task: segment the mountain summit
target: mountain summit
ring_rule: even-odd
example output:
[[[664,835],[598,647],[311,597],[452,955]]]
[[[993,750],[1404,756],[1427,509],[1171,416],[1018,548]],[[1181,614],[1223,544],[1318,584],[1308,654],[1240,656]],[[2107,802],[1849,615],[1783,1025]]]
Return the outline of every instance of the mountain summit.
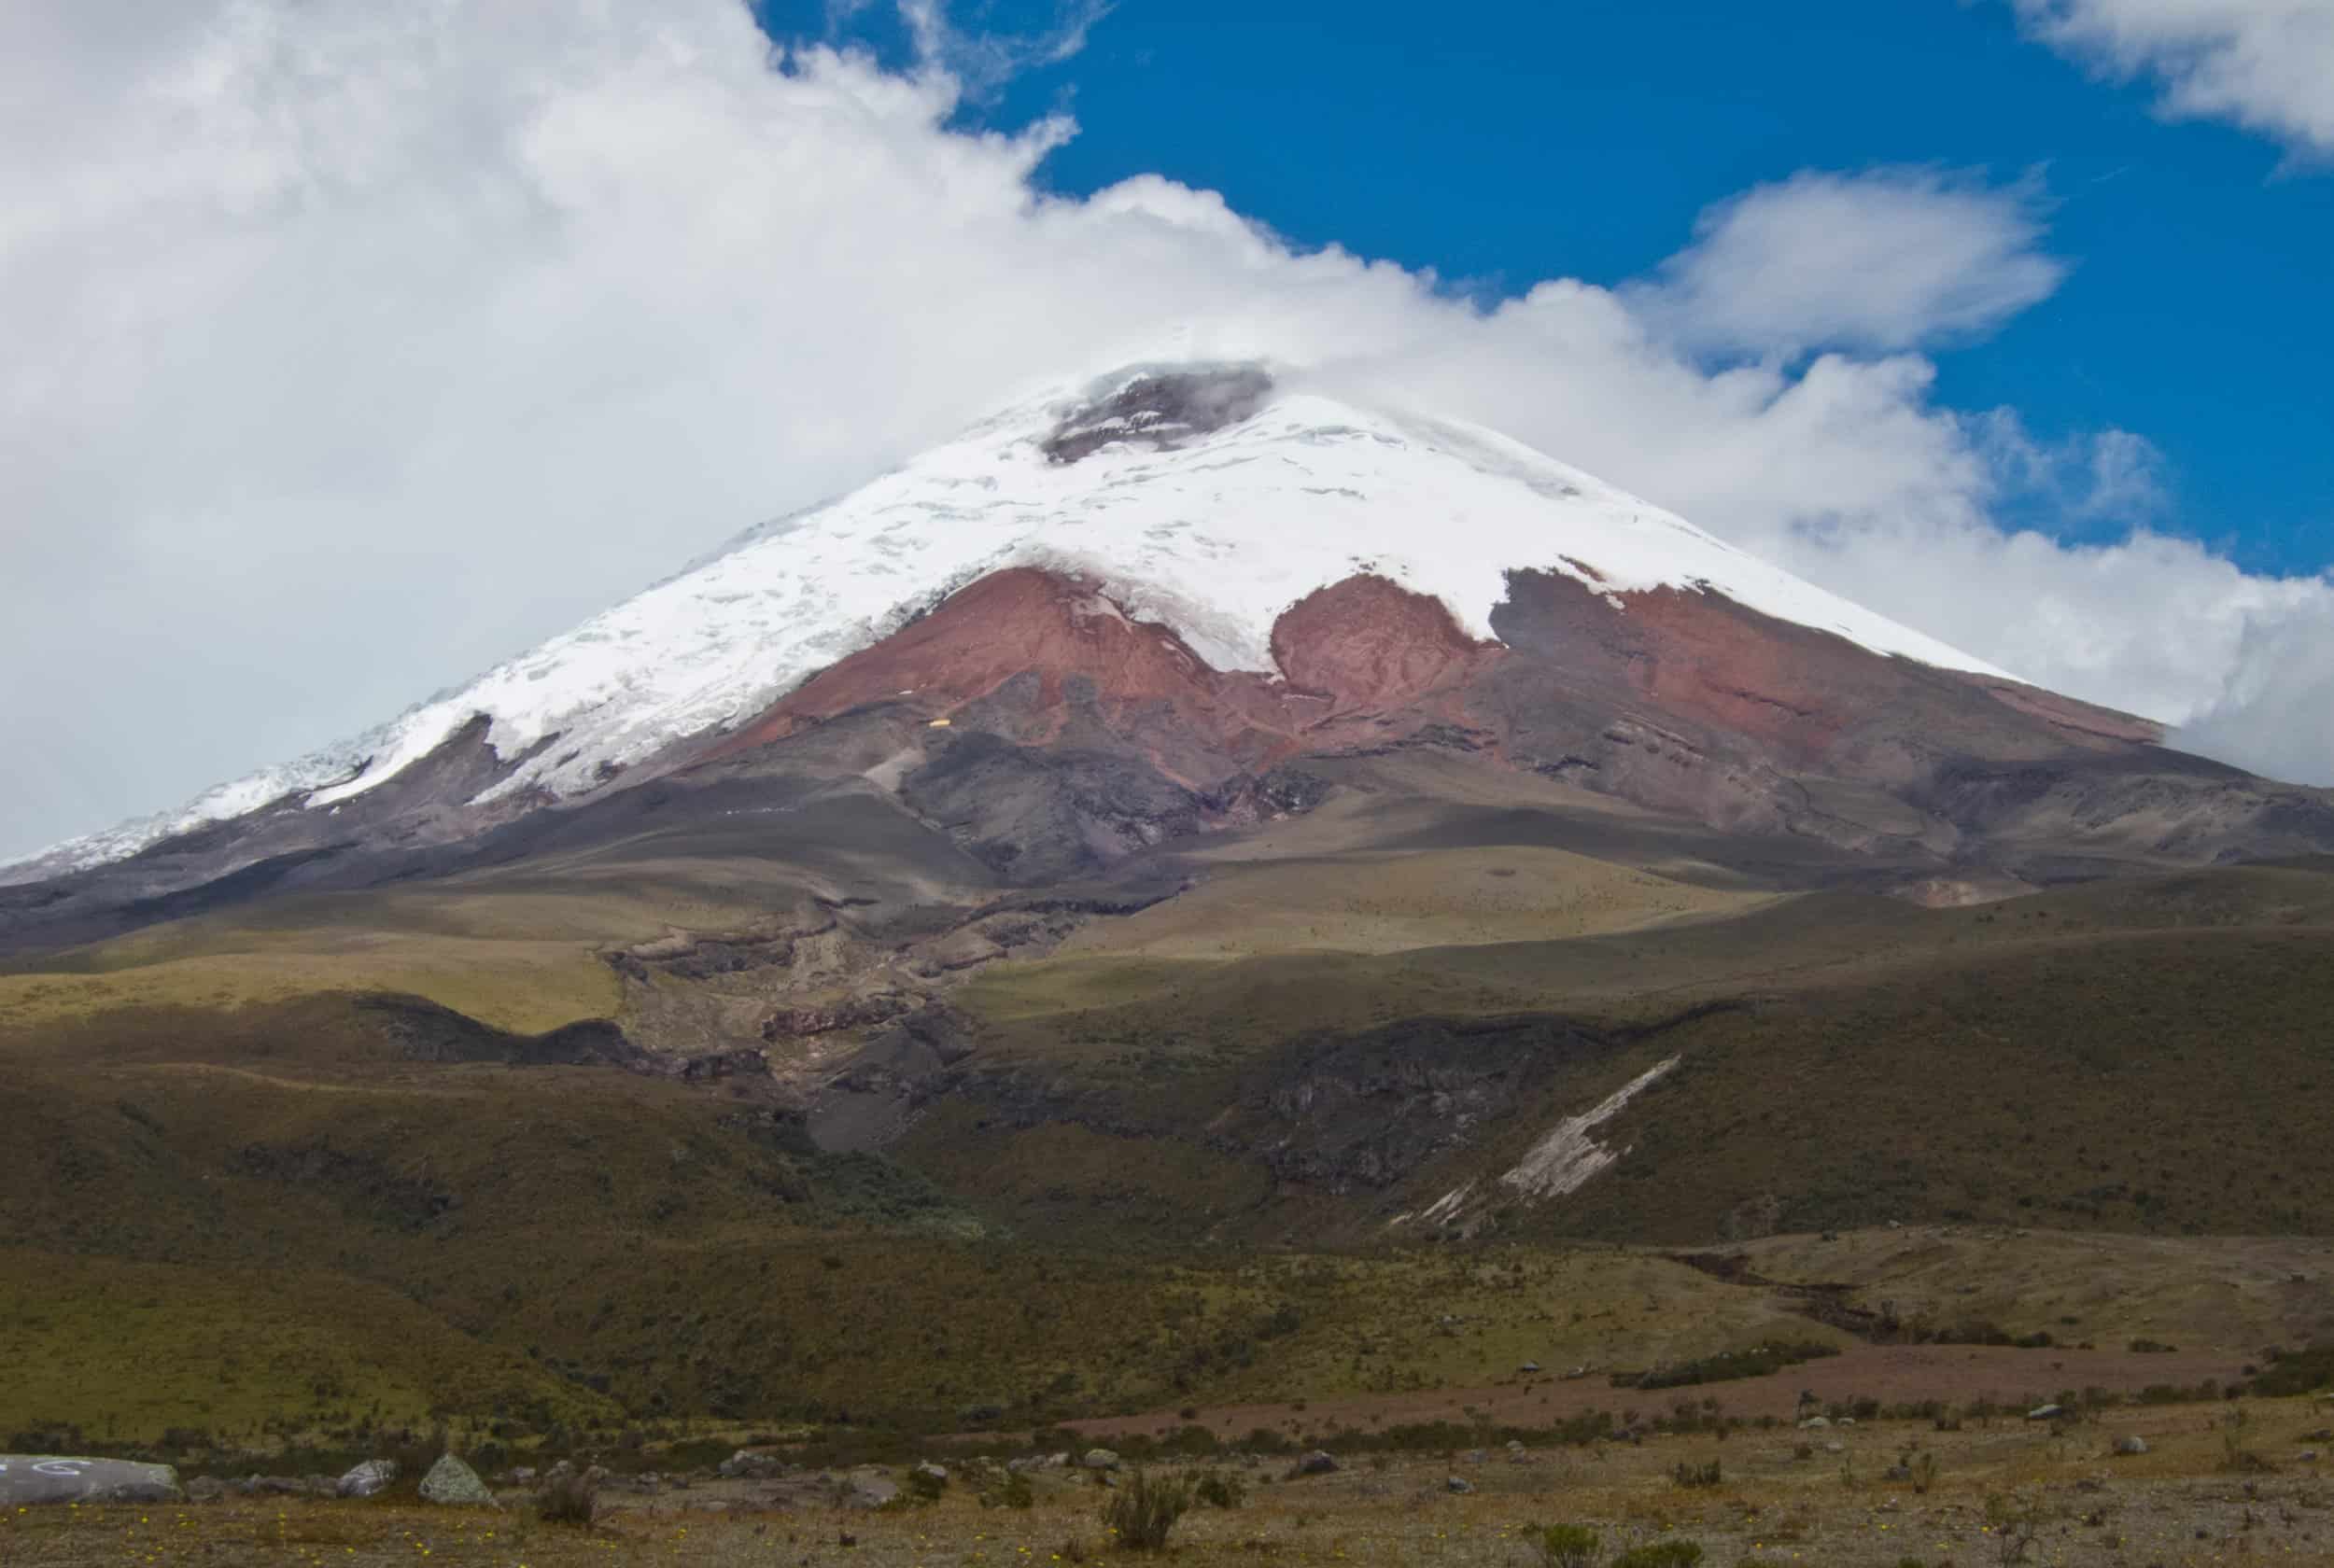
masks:
[[[1139,366],[1005,413],[848,496],[750,532],[716,556],[357,740],[217,789],[180,812],[66,845],[5,874],[12,883],[67,882],[32,910],[0,908],[0,937],[129,904],[165,912],[223,877],[328,887],[460,860],[459,847],[547,812],[579,832],[596,807],[660,779],[672,810],[690,791],[752,774],[873,785],[1019,882],[1096,869],[1130,849],[1274,809],[1262,782],[1307,757],[1402,746],[1441,748],[1734,832],[1810,836],[1901,863],[2034,882],[2073,874],[2069,855],[2188,860],[2292,851],[2331,843],[2322,799],[2158,749],[2153,725],[2024,686],[2003,670],[1803,581],[1588,475],[1481,427],[1341,402],[1253,365]],[[998,826],[1060,796],[1040,844]]]

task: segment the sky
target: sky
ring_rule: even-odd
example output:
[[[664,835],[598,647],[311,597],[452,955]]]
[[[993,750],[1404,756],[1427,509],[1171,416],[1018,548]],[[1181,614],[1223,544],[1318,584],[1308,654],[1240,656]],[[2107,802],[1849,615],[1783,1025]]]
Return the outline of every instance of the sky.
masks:
[[[2334,0],[1945,0],[1408,7],[1023,0],[416,0],[390,8],[354,0],[20,0],[0,25],[0,858],[179,804],[205,787],[369,727],[677,569],[747,525],[848,489],[1027,390],[1176,344],[1276,359],[1335,384],[1492,424],[1876,609],[2046,685],[2174,723],[2181,744],[2286,777],[2334,783],[2333,315],[2325,280],[2334,210]]]

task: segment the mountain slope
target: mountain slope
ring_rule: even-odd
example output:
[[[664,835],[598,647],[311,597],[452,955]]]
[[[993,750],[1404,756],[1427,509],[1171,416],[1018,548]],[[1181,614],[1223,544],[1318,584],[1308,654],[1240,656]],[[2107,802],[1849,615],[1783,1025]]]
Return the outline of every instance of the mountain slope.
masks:
[[[587,792],[681,739],[739,721],[831,662],[878,641],[954,589],[1007,567],[1037,567],[1089,578],[1125,615],[1167,626],[1215,670],[1278,674],[1272,632],[1283,609],[1357,572],[1385,577],[1441,601],[1468,635],[1485,640],[1510,569],[1556,571],[1614,595],[1664,587],[1708,589],[1766,614],[1835,633],[1873,651],[1999,677],[1990,665],[1790,577],[1655,508],[1486,430],[1359,410],[1313,394],[1277,391],[1262,371],[1239,368],[1125,374],[1076,399],[1050,399],[1009,413],[842,499],[757,530],[720,555],[345,746],[220,787],[178,815],[67,847],[43,869],[62,869],[120,855],[157,837],[301,793],[310,808],[329,808],[375,788],[446,748],[478,716],[503,771],[472,797],[481,805],[534,788],[563,798]]]
[[[2328,797],[2158,749],[2153,725],[2048,693],[1800,581],[1587,476],[1480,428],[1346,405],[1248,367],[1145,368],[1012,411],[847,497],[752,533],[722,554],[349,745],[220,788],[180,813],[66,846],[0,875],[0,950],[60,945],[280,894],[358,889],[587,849],[665,830],[728,834],[841,793],[899,819],[889,836],[938,835],[1013,887],[1091,876],[1154,845],[1315,805],[1320,760],[1423,748],[1462,754],[1734,833],[1823,840],[1927,897],[1960,899],[2144,865],[2299,854],[2334,847]]]

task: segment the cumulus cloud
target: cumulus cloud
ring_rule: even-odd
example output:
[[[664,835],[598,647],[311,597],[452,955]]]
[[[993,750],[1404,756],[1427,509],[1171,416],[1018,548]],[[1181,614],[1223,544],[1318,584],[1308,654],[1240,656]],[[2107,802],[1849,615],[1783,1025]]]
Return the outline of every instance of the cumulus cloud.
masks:
[[[2177,116],[2226,119],[2280,140],[2306,158],[2334,158],[2334,10],[2323,0],[2013,0],[2026,28],[2059,50],[2116,78],[2151,76],[2162,84],[2165,111]]]
[[[0,851],[29,850],[365,727],[669,572],[745,525],[842,490],[1031,389],[1174,346],[1201,356],[1256,356],[1502,427],[1892,614],[2052,686],[2178,721],[2209,720],[2214,746],[2323,777],[2334,757],[2251,749],[2286,627],[2308,637],[2322,587],[2250,579],[2202,551],[2143,534],[2105,550],[2072,550],[1994,523],[2014,493],[2113,511],[2149,492],[2147,448],[2116,433],[2054,447],[2022,440],[2012,417],[1938,407],[1921,344],[1977,329],[2055,281],[2032,191],[1934,175],[1810,175],[1747,196],[1708,217],[1682,256],[1635,287],[1555,278],[1492,305],[1454,297],[1431,277],[1332,248],[1299,251],[1213,194],[1151,175],[1076,201],[1045,193],[1034,172],[1073,128],[1056,118],[1008,134],[957,128],[963,80],[930,58],[902,73],[832,48],[773,52],[736,0],[186,0],[160,14],[134,0],[28,0],[0,29],[0,728],[14,745],[0,799]],[[1801,257],[1835,273],[1905,253],[1880,229],[1938,236],[1934,211],[1986,214],[1994,238],[1961,255],[1963,271],[1821,313],[1766,274],[1793,253],[1760,225],[1813,192],[1852,248]]]
[[[1973,175],[1928,169],[1879,169],[1850,175],[1806,171],[1781,183],[1760,186],[1703,214],[1692,246],[1664,263],[1655,280],[1627,291],[1632,303],[1682,343],[1717,351],[1789,355],[1820,348],[1893,352],[1981,333],[2053,293],[2066,273],[2065,265],[2038,250],[2045,228],[2040,188],[2031,180],[2007,188],[1990,187]]]

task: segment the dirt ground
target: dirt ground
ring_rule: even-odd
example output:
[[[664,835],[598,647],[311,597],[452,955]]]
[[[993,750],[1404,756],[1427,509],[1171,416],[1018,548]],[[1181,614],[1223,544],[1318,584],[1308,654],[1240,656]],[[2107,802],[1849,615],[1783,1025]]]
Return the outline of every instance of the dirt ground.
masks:
[[[1138,1434],[1161,1435],[1187,1424],[1202,1424],[1223,1440],[1235,1441],[1261,1428],[1281,1432],[1367,1431],[1413,1422],[1479,1420],[1491,1424],[1540,1428],[1591,1411],[1665,1413],[1680,1399],[1716,1399],[1728,1415],[1792,1417],[1806,1392],[1827,1403],[1870,1398],[1889,1407],[1935,1400],[1959,1407],[1985,1397],[2006,1406],[2094,1387],[2128,1396],[2155,1384],[2190,1388],[2209,1379],[2227,1386],[2243,1373],[2242,1358],[2224,1353],[2136,1353],[2126,1351],[1933,1346],[1858,1346],[1761,1378],[1653,1391],[1613,1388],[1602,1375],[1568,1380],[1551,1371],[1483,1387],[1270,1404],[1195,1407],[1191,1418],[1174,1410],[1073,1423],[1076,1430],[1102,1439]]]
[[[1284,1563],[1339,1568],[1421,1563],[1534,1568],[1536,1525],[1568,1521],[1596,1530],[1603,1561],[1634,1546],[1672,1539],[1697,1542],[1708,1567],[1828,1563],[1874,1568],[2168,1568],[2191,1564],[2334,1565],[2334,1449],[2316,1436],[2334,1407],[2289,1399],[2129,1409],[2067,1428],[2007,1418],[1941,1433],[1932,1423],[1876,1422],[1822,1431],[1742,1431],[1534,1452],[1500,1449],[1347,1461],[1332,1475],[1290,1477],[1286,1461],[1217,1462],[1248,1491],[1241,1507],[1195,1509],[1176,1526],[1166,1560],[1186,1564]],[[1077,1471],[1041,1472],[1032,1508],[984,1507],[976,1494],[1004,1479],[999,1468],[960,1464],[937,1502],[864,1512],[817,1505],[774,1511],[767,1483],[718,1483],[650,1496],[609,1495],[589,1530],[535,1521],[514,1493],[498,1512],[290,1499],[147,1508],[31,1509],[0,1521],[0,1561],[10,1564],[408,1564],[569,1568],[584,1564],[850,1565],[853,1568],[991,1568],[1146,1559],[1113,1548],[1099,1512],[1109,1493]],[[1717,1463],[1718,1484],[1681,1488],[1675,1467]],[[2000,1522],[2004,1509],[2033,1522],[2028,1547]],[[2142,1437],[2145,1455],[2115,1457],[2116,1438]]]

